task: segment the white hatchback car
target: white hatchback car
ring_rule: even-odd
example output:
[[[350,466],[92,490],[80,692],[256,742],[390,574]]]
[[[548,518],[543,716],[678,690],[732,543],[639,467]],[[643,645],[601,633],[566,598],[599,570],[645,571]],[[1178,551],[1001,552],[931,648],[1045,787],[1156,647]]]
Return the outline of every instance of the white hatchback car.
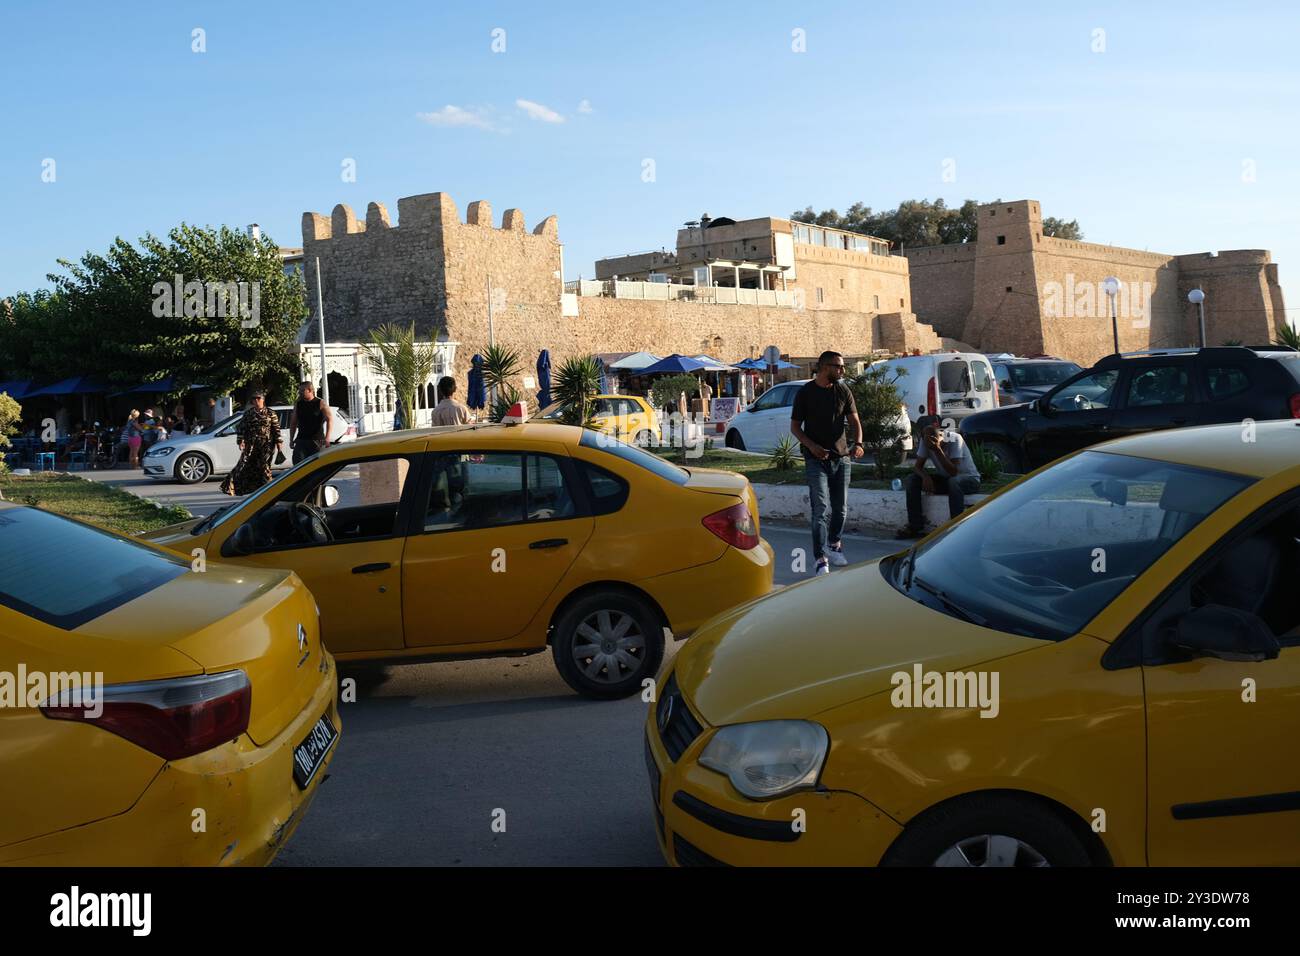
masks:
[[[151,478],[188,484],[200,483],[210,478],[227,474],[238,461],[240,453],[235,430],[244,412],[239,412],[218,423],[206,432],[198,434],[178,434],[158,442],[146,452],[142,460],[144,474]],[[331,406],[333,424],[329,435],[331,444],[355,441],[357,436],[356,428],[339,409]],[[285,450],[285,463],[271,466],[276,472],[291,466],[291,453],[288,442],[288,422],[292,406],[271,406],[279,418]]]
[[[775,449],[783,436],[792,436],[790,430],[791,413],[796,394],[809,379],[776,384],[744,410],[730,419],[727,423],[724,443],[728,448],[769,454]],[[899,415],[896,424],[904,434],[901,444],[905,452],[911,451],[913,446],[912,430],[904,406],[900,404]]]

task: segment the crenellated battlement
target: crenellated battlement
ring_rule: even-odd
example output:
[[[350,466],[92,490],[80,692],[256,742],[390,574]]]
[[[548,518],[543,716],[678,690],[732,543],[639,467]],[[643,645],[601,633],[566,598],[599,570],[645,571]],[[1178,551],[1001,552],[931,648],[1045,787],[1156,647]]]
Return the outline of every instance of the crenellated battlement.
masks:
[[[439,192],[416,195],[399,199],[397,224],[392,222],[384,203],[372,202],[368,204],[364,220],[359,220],[351,206],[345,203],[336,204],[329,216],[314,212],[303,213],[302,230],[304,245],[378,231],[433,228],[446,233],[458,225],[494,229],[503,232],[527,234],[524,213],[518,208],[508,208],[502,215],[499,226],[494,226],[492,207],[487,200],[475,200],[467,206],[465,221],[461,221],[456,204],[448,194]],[[558,241],[558,220],[552,215],[542,220],[530,234]]]

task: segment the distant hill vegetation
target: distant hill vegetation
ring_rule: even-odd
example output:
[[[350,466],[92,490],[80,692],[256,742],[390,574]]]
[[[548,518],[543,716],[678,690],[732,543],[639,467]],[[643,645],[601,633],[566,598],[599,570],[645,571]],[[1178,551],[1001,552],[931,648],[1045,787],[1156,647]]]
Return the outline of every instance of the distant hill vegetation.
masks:
[[[933,201],[923,199],[903,201],[896,209],[877,212],[860,202],[855,203],[842,215],[835,208],[817,212],[811,206],[791,214],[791,220],[866,234],[888,240],[895,248],[938,245],[974,241],[977,237],[977,209],[983,203],[967,199],[960,207],[949,208],[942,199]],[[1083,240],[1083,234],[1077,220],[1065,221],[1052,216],[1043,220],[1044,235],[1071,240]]]

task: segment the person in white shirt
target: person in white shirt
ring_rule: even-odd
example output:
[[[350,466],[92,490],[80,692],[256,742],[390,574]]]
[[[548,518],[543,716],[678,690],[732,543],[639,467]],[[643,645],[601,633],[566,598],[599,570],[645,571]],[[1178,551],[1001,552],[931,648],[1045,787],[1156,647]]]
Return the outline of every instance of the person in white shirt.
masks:
[[[467,424],[472,422],[472,416],[468,407],[457,400],[453,397],[456,389],[455,379],[447,375],[438,382],[438,394],[439,400],[431,415],[431,425],[438,426]]]
[[[964,511],[966,495],[978,493],[980,486],[980,476],[963,438],[955,429],[944,429],[935,416],[927,416],[919,422],[921,441],[917,449],[913,473],[908,476],[905,483],[908,518],[907,525],[898,532],[898,538],[916,538],[926,535],[926,521],[922,507],[922,493],[948,495],[950,518],[955,518]],[[935,467],[934,473],[927,472],[926,462],[932,462]]]

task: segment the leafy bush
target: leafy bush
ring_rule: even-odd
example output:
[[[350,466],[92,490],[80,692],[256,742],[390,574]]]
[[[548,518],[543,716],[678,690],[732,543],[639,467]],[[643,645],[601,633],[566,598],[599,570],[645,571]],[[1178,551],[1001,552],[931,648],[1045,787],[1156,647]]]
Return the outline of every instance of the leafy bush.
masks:
[[[1295,349],[1300,350],[1300,332],[1297,332],[1296,328],[1284,320],[1283,324],[1278,329],[1278,343]]]
[[[999,459],[993,451],[982,444],[976,444],[969,449],[973,462],[979,473],[982,482],[986,484],[994,483],[1001,477],[1002,469]]]
[[[661,409],[667,407],[672,411],[676,411],[678,406],[678,399],[683,391],[689,400],[698,389],[699,384],[694,375],[684,373],[675,375],[663,377],[653,383],[651,393],[654,406]]]
[[[887,477],[890,468],[900,460],[898,444],[907,433],[897,424],[903,402],[897,383],[903,370],[896,370],[882,364],[867,367],[863,374],[850,378],[847,383],[853,395],[862,427],[864,448],[873,457],[876,477],[883,480]]]
[[[594,397],[598,394],[601,371],[600,364],[593,356],[567,358],[558,368],[552,390],[553,398],[564,404],[559,420],[566,424],[596,429]]]
[[[790,470],[795,467],[799,447],[792,435],[784,435],[770,454],[770,463],[773,468],[782,471]]]
[[[16,424],[21,421],[21,407],[19,403],[6,393],[0,391],[0,474],[6,473],[7,469],[4,459],[4,450],[10,446],[8,436],[17,432]]]

